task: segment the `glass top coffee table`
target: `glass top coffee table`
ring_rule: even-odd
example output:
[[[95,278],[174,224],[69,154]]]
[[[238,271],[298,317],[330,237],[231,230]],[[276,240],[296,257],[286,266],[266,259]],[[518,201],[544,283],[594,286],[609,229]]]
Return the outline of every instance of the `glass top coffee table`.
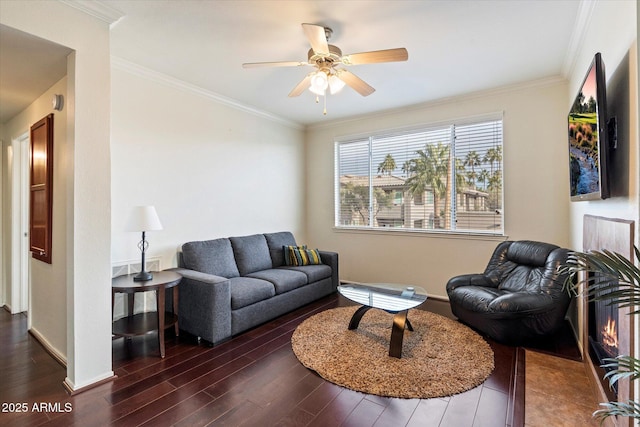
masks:
[[[339,293],[350,300],[363,305],[352,316],[348,329],[352,330],[357,329],[364,314],[373,307],[394,314],[389,353],[391,357],[401,358],[404,330],[414,331],[407,315],[409,309],[415,308],[427,300],[427,292],[421,287],[382,283],[362,284],[350,283],[338,286]]]

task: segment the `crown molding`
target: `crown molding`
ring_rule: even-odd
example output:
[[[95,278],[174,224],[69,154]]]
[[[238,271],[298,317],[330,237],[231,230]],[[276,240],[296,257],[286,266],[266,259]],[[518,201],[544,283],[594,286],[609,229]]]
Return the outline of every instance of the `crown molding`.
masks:
[[[162,84],[181,91],[203,97],[223,105],[278,123],[297,130],[304,130],[304,126],[298,123],[245,104],[201,87],[167,75],[115,56],[111,56],[111,66],[115,69]]]
[[[506,93],[522,90],[532,89],[566,83],[567,81],[563,76],[554,76],[525,82],[502,86],[495,88],[442,98],[435,100],[425,102],[386,110],[375,113],[371,113],[334,120],[320,123],[316,123],[307,125],[307,130],[315,130],[367,119],[383,118],[388,116],[410,112],[452,103],[477,99],[489,96],[494,96]]]
[[[572,74],[574,70],[579,53],[582,48],[585,36],[591,23],[593,12],[598,0],[581,0],[578,7],[578,10],[571,37],[561,72],[564,77],[568,79]]]
[[[97,0],[58,0],[64,4],[96,18],[110,25],[111,26],[118,22],[121,18],[125,16],[125,13],[103,1]]]

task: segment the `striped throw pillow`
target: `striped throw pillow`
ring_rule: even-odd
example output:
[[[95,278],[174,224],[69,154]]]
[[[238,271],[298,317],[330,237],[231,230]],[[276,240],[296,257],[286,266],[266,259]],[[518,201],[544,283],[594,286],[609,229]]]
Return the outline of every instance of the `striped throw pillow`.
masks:
[[[316,265],[322,263],[318,249],[307,249],[307,245],[303,246],[285,246],[285,261],[286,265],[293,266]]]

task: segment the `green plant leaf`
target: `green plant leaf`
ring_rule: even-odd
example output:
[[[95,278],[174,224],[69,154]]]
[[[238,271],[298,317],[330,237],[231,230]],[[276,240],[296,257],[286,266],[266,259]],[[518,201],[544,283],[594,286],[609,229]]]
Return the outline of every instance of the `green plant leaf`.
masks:
[[[620,254],[606,250],[586,253],[578,252],[570,252],[566,266],[561,267],[559,273],[568,275],[564,284],[565,290],[573,295],[579,295],[583,289],[589,301],[603,301],[607,306],[615,305],[620,308],[629,307],[631,315],[640,314],[640,269],[635,265],[634,260],[630,260]],[[622,379],[627,378],[634,381],[640,378],[640,360],[629,356],[622,355],[612,359],[605,359],[603,367],[611,369],[603,378],[608,379],[611,386]],[[607,417],[614,416],[620,416],[629,417],[640,420],[640,402],[630,400],[626,402],[613,402],[601,403],[602,409],[596,411],[593,415],[602,424]],[[634,245],[635,260],[640,263],[640,249]]]
[[[630,314],[636,314],[640,313],[638,305],[640,301],[640,269],[624,256],[607,250],[586,253],[576,252],[570,253],[567,263],[560,271],[568,275],[565,284],[565,288],[574,295],[578,295],[581,283],[586,286],[586,294],[590,301],[603,301],[610,305],[617,305],[621,307],[635,307]],[[579,273],[586,273],[586,279],[578,280]],[[636,257],[640,256],[640,250],[634,246]]]
[[[604,376],[604,379],[608,379],[611,387],[619,380],[625,378],[629,378],[634,381],[640,378],[640,360],[637,359],[630,356],[622,355],[615,358],[608,358],[602,360],[606,364],[600,365],[608,371]]]
[[[604,408],[598,410],[593,413],[593,417],[600,422],[601,426],[605,419],[611,416],[618,416],[629,417],[635,419],[640,419],[640,402],[636,402],[631,400],[624,402],[609,402],[599,404]]]

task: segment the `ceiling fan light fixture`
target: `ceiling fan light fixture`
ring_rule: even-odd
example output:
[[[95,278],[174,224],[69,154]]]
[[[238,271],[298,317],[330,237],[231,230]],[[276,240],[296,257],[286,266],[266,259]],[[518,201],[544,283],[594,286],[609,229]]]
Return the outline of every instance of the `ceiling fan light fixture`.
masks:
[[[329,76],[328,81],[329,88],[332,95],[337,93],[341,91],[344,87],[345,86],[345,82],[340,79],[337,75],[333,74]]]
[[[311,92],[318,96],[325,96],[325,90],[316,88],[312,86],[310,86],[309,89]]]
[[[329,80],[327,74],[323,71],[318,71],[313,74],[311,78],[310,91],[318,95],[324,95],[325,91],[329,85]]]

